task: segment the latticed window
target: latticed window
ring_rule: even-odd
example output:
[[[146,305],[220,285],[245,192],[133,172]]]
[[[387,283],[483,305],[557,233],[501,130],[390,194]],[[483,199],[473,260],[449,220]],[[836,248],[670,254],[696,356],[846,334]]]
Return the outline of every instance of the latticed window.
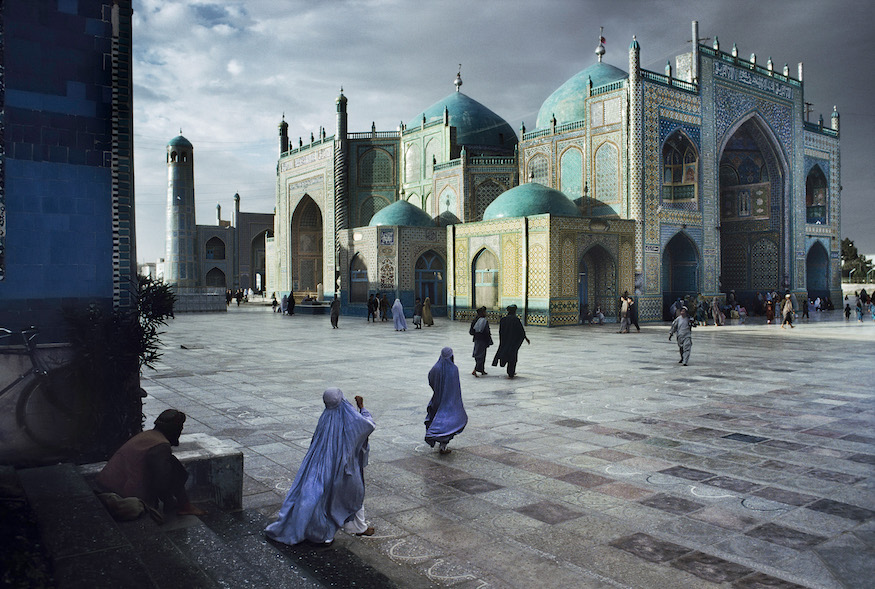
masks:
[[[305,204],[305,208],[301,212],[300,223],[300,227],[305,228],[321,228],[322,222],[322,217],[317,205],[311,200]]]
[[[821,224],[825,224],[827,220],[826,202],[827,188],[826,178],[819,166],[815,165],[809,173],[806,179],[806,219],[808,223]]]
[[[619,198],[618,185],[619,163],[619,156],[617,147],[610,143],[605,143],[598,148],[595,157],[595,177],[596,181],[595,192],[596,199],[604,203],[616,202]]]
[[[674,132],[666,142],[663,148],[663,180],[662,199],[667,202],[688,201],[695,200],[697,195],[698,159],[695,148],[684,133]]]
[[[531,158],[528,165],[529,175],[533,177],[532,180],[545,186],[549,186],[549,163],[547,157],[542,155],[538,155]]]
[[[415,265],[415,287],[416,297],[424,301],[427,296],[433,305],[443,305],[445,296],[444,277],[444,265],[443,261],[437,253],[430,251],[419,257]]]
[[[481,221],[485,210],[504,190],[499,184],[492,180],[487,180],[479,185],[475,190],[475,221]]]
[[[370,149],[361,158],[359,164],[359,183],[363,185],[380,185],[393,183],[393,164],[391,156],[385,151],[380,149]]]
[[[578,149],[570,148],[565,151],[561,157],[560,162],[560,181],[561,191],[567,196],[572,199],[580,198],[583,194],[582,189],[582,154]]]
[[[388,204],[387,200],[378,196],[372,196],[363,201],[360,207],[359,218],[360,227],[368,224],[373,216],[376,213]]]

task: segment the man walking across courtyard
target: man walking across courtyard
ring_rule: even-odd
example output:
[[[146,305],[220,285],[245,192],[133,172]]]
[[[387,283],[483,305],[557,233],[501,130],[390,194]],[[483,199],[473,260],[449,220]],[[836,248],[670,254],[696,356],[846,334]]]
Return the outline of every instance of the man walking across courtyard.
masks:
[[[514,378],[516,374],[516,367],[519,349],[523,341],[530,343],[520,319],[516,314],[517,306],[513,305],[507,307],[507,314],[499,321],[499,345],[492,363],[493,367],[499,364],[503,367],[507,364],[507,373],[509,378]]]
[[[669,338],[670,341],[673,335],[677,334],[677,343],[679,348],[680,358],[678,362],[687,367],[692,346],[691,331],[691,325],[687,307],[682,307],[680,314],[672,323]]]

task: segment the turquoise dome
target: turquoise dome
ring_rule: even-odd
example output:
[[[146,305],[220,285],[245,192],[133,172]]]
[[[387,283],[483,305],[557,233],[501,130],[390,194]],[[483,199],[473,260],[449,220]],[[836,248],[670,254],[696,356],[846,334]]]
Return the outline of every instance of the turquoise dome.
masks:
[[[181,134],[171,140],[168,144],[168,146],[184,147],[191,148],[193,147],[191,143],[183,136]]]
[[[485,210],[483,216],[483,221],[505,218],[513,218],[537,215],[548,213],[554,216],[569,217],[582,217],[576,205],[562,192],[534,182],[530,182],[510,189],[498,196]]]
[[[541,129],[550,127],[552,118],[555,114],[558,125],[586,119],[585,110],[585,99],[587,95],[587,81],[591,79],[593,88],[628,78],[627,72],[604,62],[598,62],[583,70],[568,80],[548,97],[540,108],[536,123],[536,128]]]
[[[435,222],[432,219],[426,212],[414,205],[404,200],[399,200],[385,207],[372,216],[368,226],[435,226]]]
[[[413,128],[420,126],[424,115],[427,123],[443,120],[445,107],[449,114],[449,124],[457,129],[456,140],[458,144],[473,147],[480,146],[490,148],[496,148],[511,152],[518,141],[515,131],[504,119],[480,103],[460,92],[454,92],[443,99],[438,101],[414,118],[407,126]]]

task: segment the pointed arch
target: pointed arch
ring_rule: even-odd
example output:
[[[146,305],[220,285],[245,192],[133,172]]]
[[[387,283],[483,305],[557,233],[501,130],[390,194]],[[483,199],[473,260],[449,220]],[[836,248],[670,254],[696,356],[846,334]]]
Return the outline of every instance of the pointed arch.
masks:
[[[578,267],[578,302],[581,315],[585,315],[587,311],[594,314],[598,308],[607,317],[614,317],[616,313],[617,285],[617,265],[614,259],[604,246],[600,244],[593,244],[585,250],[579,258]]]
[[[678,231],[666,244],[662,257],[662,276],[663,310],[664,318],[669,319],[669,309],[672,303],[679,298],[700,293],[701,275],[701,258],[699,249],[691,236],[684,231]]]
[[[667,137],[663,144],[661,161],[662,169],[662,201],[666,203],[689,202],[696,202],[698,194],[698,168],[699,156],[698,151],[694,143],[682,129],[677,129]]]
[[[819,164],[815,164],[809,172],[806,178],[806,186],[805,190],[806,202],[806,222],[814,224],[826,224],[827,220],[827,190],[828,184],[824,173]]]
[[[528,160],[527,165],[526,181],[530,179],[545,186],[551,186],[550,177],[549,160],[547,156],[543,154],[536,154]]]
[[[445,261],[435,250],[428,250],[418,257],[414,265],[415,283],[415,296],[424,301],[427,296],[433,305],[442,306],[446,304],[446,288],[444,279],[445,271]]]
[[[583,196],[583,154],[581,149],[575,146],[570,146],[560,154],[559,165],[559,177],[560,190],[571,199],[574,200]]]
[[[204,249],[204,257],[208,260],[226,260],[226,247],[224,241],[215,236],[207,240]]]
[[[316,287],[322,280],[323,232],[323,216],[318,204],[306,193],[297,204],[291,219],[290,267],[291,271],[291,290],[299,292],[303,291],[316,292]]]
[[[594,193],[596,199],[602,203],[610,204],[620,202],[619,162],[619,149],[613,142],[605,141],[596,150],[594,157],[594,176],[595,180]]]
[[[349,270],[350,274],[350,282],[349,303],[363,303],[367,302],[370,282],[368,276],[368,269],[367,264],[363,257],[360,253],[356,253],[350,262]]]
[[[473,287],[472,309],[484,306],[488,309],[498,309],[500,305],[499,289],[500,269],[497,255],[488,248],[483,247],[475,256],[472,263]]]
[[[205,287],[226,289],[226,276],[224,272],[218,268],[214,267],[207,272],[205,279]]]

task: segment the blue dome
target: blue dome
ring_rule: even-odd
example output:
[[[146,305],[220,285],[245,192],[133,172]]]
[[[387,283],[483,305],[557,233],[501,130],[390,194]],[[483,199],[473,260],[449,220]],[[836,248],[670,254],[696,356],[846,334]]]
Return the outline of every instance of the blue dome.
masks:
[[[435,223],[432,219],[426,212],[414,205],[404,200],[399,200],[385,207],[376,213],[369,222],[369,226],[435,226]]]
[[[513,218],[537,215],[548,213],[554,216],[569,217],[582,217],[576,205],[562,192],[534,182],[530,182],[510,189],[498,196],[485,210],[483,216],[483,221],[505,218]]]
[[[587,81],[591,78],[593,88],[628,78],[628,74],[623,70],[603,62],[597,62],[577,74],[568,80],[547,98],[539,111],[535,127],[539,129],[551,127],[551,118],[555,115],[558,125],[586,119],[585,110],[585,100],[587,96]]]
[[[460,92],[455,92],[435,103],[412,120],[407,126],[413,128],[420,126],[424,115],[427,123],[442,120],[446,108],[449,114],[449,124],[457,129],[456,141],[459,145],[498,148],[511,152],[518,141],[515,131],[504,119],[483,105]]]
[[[183,136],[181,134],[171,140],[168,144],[168,146],[172,146],[192,148],[192,144]]]

